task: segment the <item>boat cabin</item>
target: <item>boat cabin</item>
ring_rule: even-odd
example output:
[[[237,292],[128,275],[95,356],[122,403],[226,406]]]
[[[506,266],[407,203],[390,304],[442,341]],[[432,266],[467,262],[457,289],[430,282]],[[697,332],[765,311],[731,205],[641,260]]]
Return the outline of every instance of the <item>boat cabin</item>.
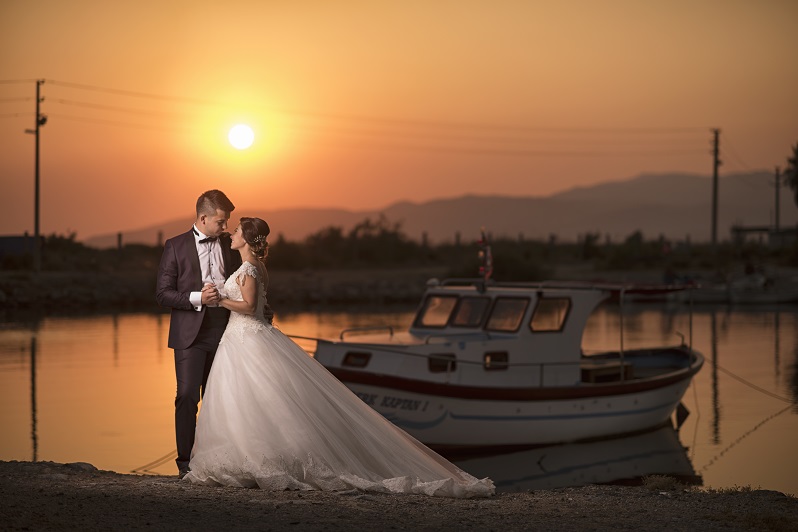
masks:
[[[581,380],[580,367],[582,334],[590,315],[597,306],[611,295],[610,291],[592,286],[561,283],[484,283],[453,280],[440,282],[432,279],[408,332],[425,344],[468,343],[474,348],[476,341],[491,349],[482,353],[484,369],[488,371],[504,371],[511,365],[533,364],[540,368],[546,366],[545,375],[538,375],[543,381],[540,385],[569,385]],[[443,370],[462,356],[472,358],[473,350],[460,350],[460,354],[443,354],[437,359]]]

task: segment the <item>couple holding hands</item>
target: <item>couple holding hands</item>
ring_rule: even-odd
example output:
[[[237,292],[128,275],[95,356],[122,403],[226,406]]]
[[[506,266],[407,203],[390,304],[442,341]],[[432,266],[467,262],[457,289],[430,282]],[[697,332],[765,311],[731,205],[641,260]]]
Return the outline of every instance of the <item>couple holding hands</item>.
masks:
[[[400,429],[363,402],[313,358],[272,324],[273,313],[266,300],[268,276],[265,264],[270,228],[263,219],[242,216],[233,234],[226,233],[234,204],[219,190],[209,190],[197,198],[195,223],[189,231],[166,241],[157,276],[156,299],[160,305],[172,309],[168,345],[174,350],[177,385],[175,420],[179,475],[182,480],[200,484],[254,487],[271,490],[361,490],[457,497],[491,496],[495,491],[491,479],[475,479]],[[199,399],[203,405],[197,417]]]

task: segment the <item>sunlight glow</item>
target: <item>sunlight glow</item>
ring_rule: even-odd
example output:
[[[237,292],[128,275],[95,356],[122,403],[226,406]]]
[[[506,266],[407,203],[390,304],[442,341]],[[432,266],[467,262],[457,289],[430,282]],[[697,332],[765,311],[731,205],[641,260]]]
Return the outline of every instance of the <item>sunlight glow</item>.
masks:
[[[254,132],[249,126],[242,124],[238,124],[231,128],[228,135],[228,139],[231,145],[237,149],[241,150],[249,148],[253,144],[254,138]]]

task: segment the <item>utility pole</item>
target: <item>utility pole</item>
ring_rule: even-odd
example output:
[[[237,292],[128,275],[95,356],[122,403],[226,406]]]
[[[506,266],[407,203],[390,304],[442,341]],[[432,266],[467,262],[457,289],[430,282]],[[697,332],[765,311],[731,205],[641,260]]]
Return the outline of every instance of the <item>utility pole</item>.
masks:
[[[35,129],[31,130],[25,130],[25,133],[35,134],[35,181],[34,204],[34,272],[39,273],[41,269],[41,256],[42,252],[40,240],[40,181],[39,162],[40,158],[39,154],[40,138],[39,133],[40,127],[46,124],[47,116],[40,113],[40,103],[44,100],[40,96],[40,87],[46,80],[36,80],[36,104]]]
[[[718,210],[718,169],[721,163],[719,159],[719,129],[713,129],[712,131],[714,136],[713,147],[713,171],[712,194],[712,211],[711,234],[711,242],[714,249],[717,245],[717,232]]]
[[[780,227],[780,184],[781,180],[780,171],[780,167],[776,166],[775,169],[775,226],[776,238],[779,238],[778,235]]]

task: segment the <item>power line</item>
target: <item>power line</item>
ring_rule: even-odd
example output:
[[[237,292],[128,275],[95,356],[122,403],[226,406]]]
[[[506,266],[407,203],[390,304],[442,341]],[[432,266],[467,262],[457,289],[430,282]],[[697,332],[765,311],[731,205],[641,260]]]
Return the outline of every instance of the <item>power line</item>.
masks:
[[[429,145],[398,143],[381,143],[377,141],[360,141],[359,146],[366,145],[371,148],[384,149],[395,149],[413,151],[441,153],[456,153],[468,155],[487,155],[521,157],[613,157],[648,156],[678,156],[690,154],[699,155],[704,155],[705,151],[701,149],[687,150],[636,150],[615,151],[561,150],[509,149],[445,145]]]
[[[347,142],[347,136],[372,149],[414,151],[514,157],[672,157],[703,154],[703,150],[689,146],[698,145],[698,134],[705,135],[706,127],[550,127],[505,123],[435,121],[376,116],[299,111],[276,110],[254,104],[251,108],[265,110],[289,117],[279,127],[285,129],[303,129],[317,135],[333,136],[337,145]],[[156,119],[147,123],[133,123],[96,116],[78,116],[69,114],[49,113],[52,118],[116,127],[174,132],[187,129],[180,124],[191,116],[186,113],[51,97],[46,101],[49,106],[66,106],[104,113],[122,113]],[[227,103],[205,99],[128,90],[53,80],[46,80],[51,91],[66,88],[119,96],[214,107],[242,107]],[[23,101],[31,99],[12,98],[8,101]],[[18,113],[1,116],[24,116]],[[23,79],[6,82],[23,83]]]
[[[746,170],[751,171],[751,169],[737,154],[734,148],[730,142],[728,135],[724,135],[725,146],[727,147],[729,152],[732,156],[740,165],[742,169]]]
[[[446,129],[492,130],[502,130],[551,134],[593,134],[612,135],[635,134],[664,134],[705,132],[707,127],[664,128],[644,127],[619,127],[615,128],[603,127],[590,128],[586,127],[557,127],[531,126],[520,124],[508,124],[473,122],[449,122],[414,120],[358,115],[347,115],[302,111],[286,111],[287,114],[337,120],[374,123],[402,127],[428,127]]]
[[[688,154],[703,154],[703,150],[699,149],[666,150],[642,150],[602,151],[577,150],[505,149],[499,148],[479,147],[465,144],[461,145],[421,144],[394,142],[389,139],[385,142],[367,140],[359,142],[362,147],[364,141],[370,148],[449,153],[457,153],[471,155],[490,155],[520,157],[549,157],[553,156],[586,157],[648,156],[676,156]],[[130,123],[118,121],[56,113],[49,113],[50,118],[58,118],[72,121],[140,129],[164,131],[178,131],[187,129],[188,127],[173,126],[169,127],[145,124]]]
[[[569,144],[576,142],[575,138],[553,138],[549,136],[527,136],[513,135],[475,131],[455,131],[446,133],[425,129],[420,130],[367,128],[363,126],[356,126],[344,127],[327,125],[295,123],[291,127],[325,133],[372,137],[379,136],[390,136],[396,138],[409,138],[417,140],[421,138],[432,140],[443,140],[459,142],[470,142],[512,144],[561,144],[565,142]],[[665,144],[668,149],[680,148],[687,149],[691,145],[695,145],[699,139],[677,139],[667,142],[657,139],[635,137],[626,139],[604,136],[588,140],[591,146],[626,147],[643,144],[661,146]]]
[[[704,132],[708,129],[704,126],[670,127],[541,127],[521,124],[469,122],[429,121],[362,115],[349,115],[298,110],[282,110],[281,114],[318,118],[360,122],[380,123],[393,126],[412,127],[429,127],[449,129],[496,129],[554,134],[587,134],[620,135],[629,134],[646,135],[678,134]],[[150,93],[52,80],[46,80],[50,85],[149,99],[215,106],[234,107],[239,104],[197,98]]]
[[[188,103],[194,103],[206,105],[224,105],[221,103],[208,100],[184,97],[162,95],[119,89],[107,88],[98,86],[65,82],[47,79],[46,82],[52,85],[112,94],[123,95],[142,98],[169,101],[180,101]]]
[[[165,111],[156,111],[140,109],[134,109],[116,106],[105,105],[64,99],[51,99],[47,102],[72,106],[103,110],[107,110],[132,114],[162,116],[180,116],[180,113]]]
[[[91,123],[123,127],[164,131],[175,131],[187,128],[175,127],[169,127],[153,125],[126,123],[117,121],[86,117],[50,113],[48,116],[51,118],[57,118],[80,122]]]

